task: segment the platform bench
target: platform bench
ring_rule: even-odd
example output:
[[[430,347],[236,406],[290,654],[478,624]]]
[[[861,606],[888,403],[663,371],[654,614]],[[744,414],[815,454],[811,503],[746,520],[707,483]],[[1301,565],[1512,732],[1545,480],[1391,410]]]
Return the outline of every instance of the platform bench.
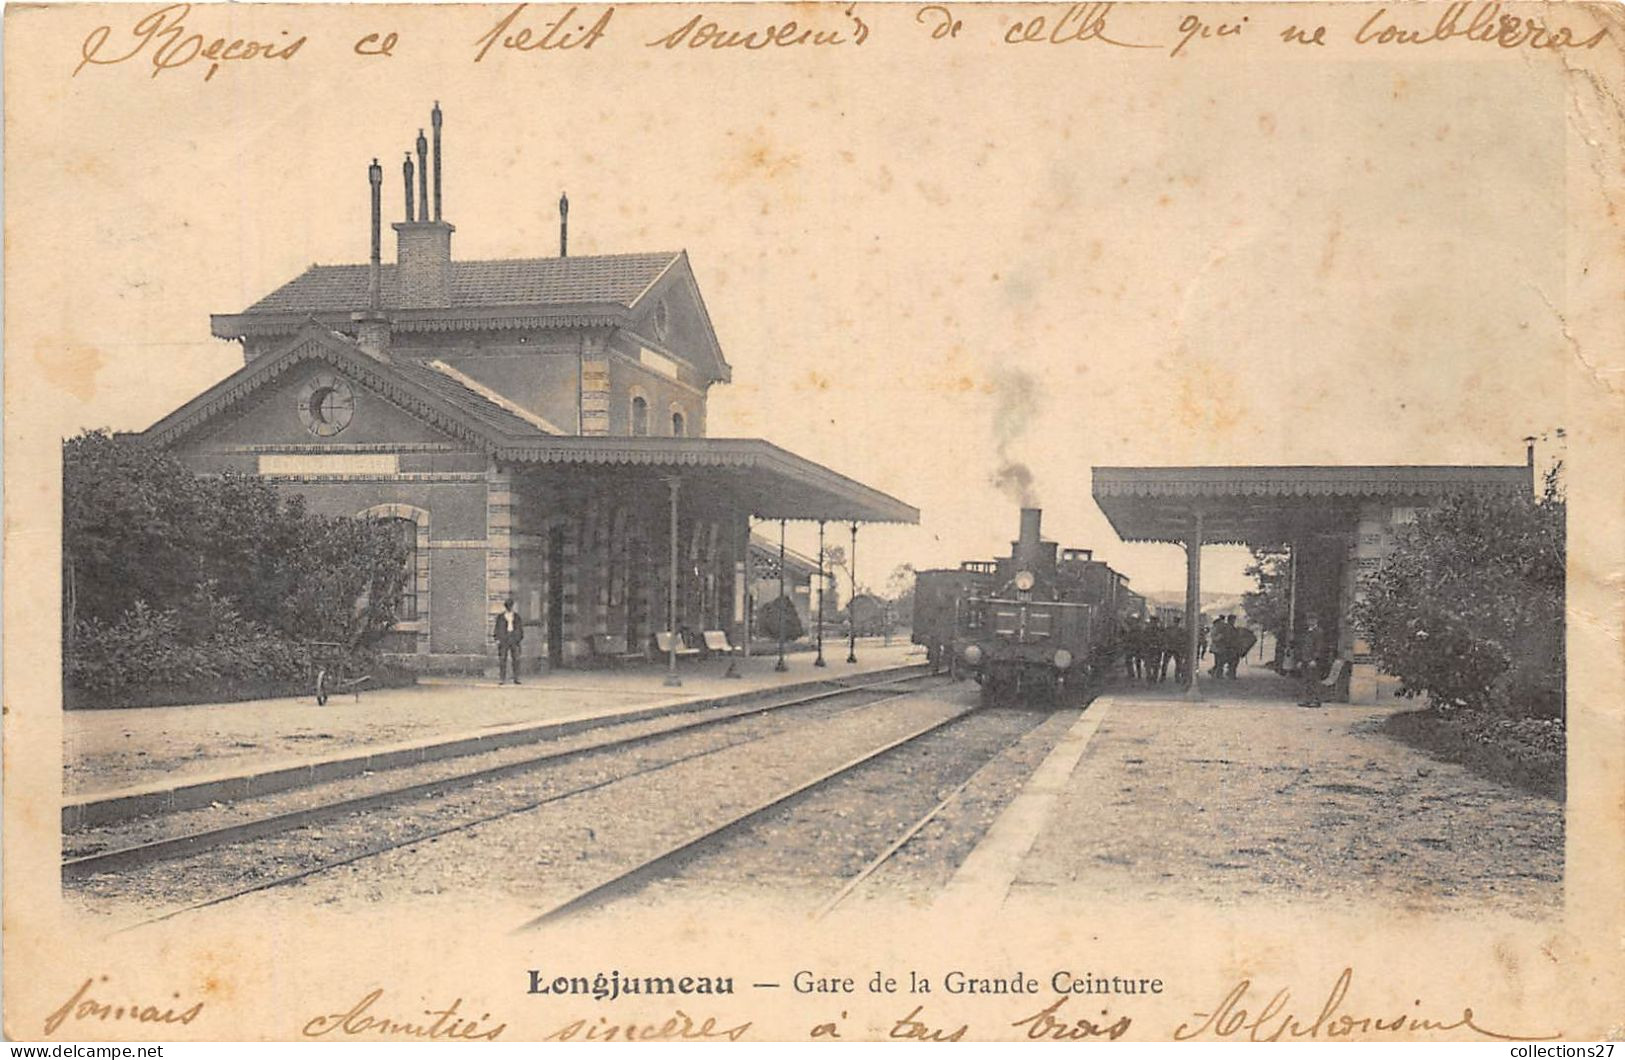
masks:
[[[673,641],[673,633],[662,631],[655,633],[654,638],[657,655],[662,658],[670,657]],[[681,659],[698,657],[701,653],[700,649],[689,647],[679,638],[676,642],[676,658]]]
[[[617,665],[636,661],[647,661],[647,654],[642,651],[632,651],[628,649],[626,638],[603,634],[598,634],[589,638],[589,646],[594,659],[610,662]]]
[[[707,630],[702,633],[703,650],[708,655],[732,655],[736,649],[730,642],[726,630]]]

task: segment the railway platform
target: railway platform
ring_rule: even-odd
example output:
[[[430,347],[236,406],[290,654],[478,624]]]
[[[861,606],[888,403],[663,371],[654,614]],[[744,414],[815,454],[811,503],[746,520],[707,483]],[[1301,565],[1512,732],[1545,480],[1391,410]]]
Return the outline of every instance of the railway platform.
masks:
[[[739,678],[726,678],[727,659],[683,662],[680,688],[665,686],[666,668],[652,665],[603,670],[572,670],[525,678],[524,685],[500,685],[488,678],[426,680],[412,687],[334,696],[322,707],[311,696],[217,704],[65,712],[63,716],[64,829],[187,805],[202,805],[408,763],[456,756],[614,723],[638,720],[924,664],[924,649],[895,638],[889,646],[877,639],[858,641],[856,664],[845,663],[846,645],[826,645],[826,668],[816,668],[809,652],[787,656],[788,670],[776,672],[776,655],[736,659]]]
[[[1177,685],[1137,685],[1120,681],[1083,711],[959,869],[939,901],[982,910],[1047,902],[1099,904],[1107,895],[1198,907],[1305,900],[1355,908],[1377,900],[1427,912],[1486,905],[1522,918],[1551,915],[1561,902],[1562,804],[1436,758],[1385,733],[1389,716],[1418,709],[1417,702],[1390,697],[1380,704],[1327,703],[1317,710],[1297,706],[1297,683],[1244,663],[1236,681],[1202,678],[1200,699],[1186,700]]]

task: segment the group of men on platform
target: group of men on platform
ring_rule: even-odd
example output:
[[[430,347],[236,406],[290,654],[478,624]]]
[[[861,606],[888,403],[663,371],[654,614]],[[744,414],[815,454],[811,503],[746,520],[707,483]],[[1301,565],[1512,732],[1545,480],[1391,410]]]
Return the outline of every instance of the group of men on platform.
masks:
[[[1157,614],[1142,622],[1138,615],[1130,615],[1119,632],[1126,678],[1160,684],[1171,676],[1176,684],[1187,682],[1186,657],[1188,650],[1188,636],[1181,617],[1175,614],[1166,625]],[[1256,644],[1257,636],[1244,626],[1236,626],[1234,614],[1217,619],[1211,632],[1205,627],[1199,631],[1197,657],[1198,661],[1211,649],[1215,663],[1210,671],[1213,676],[1235,678],[1237,662]]]

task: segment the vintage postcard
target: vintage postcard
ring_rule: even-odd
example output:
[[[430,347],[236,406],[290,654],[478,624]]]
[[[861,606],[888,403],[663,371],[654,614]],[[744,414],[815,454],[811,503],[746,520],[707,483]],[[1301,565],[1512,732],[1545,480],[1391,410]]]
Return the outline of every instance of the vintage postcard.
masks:
[[[12,4],[5,13],[4,1032],[13,1039],[374,1041],[809,1040],[1575,1041],[1625,1038],[1625,652],[1625,303],[1621,234],[1624,18],[1605,4],[948,3],[555,5]]]

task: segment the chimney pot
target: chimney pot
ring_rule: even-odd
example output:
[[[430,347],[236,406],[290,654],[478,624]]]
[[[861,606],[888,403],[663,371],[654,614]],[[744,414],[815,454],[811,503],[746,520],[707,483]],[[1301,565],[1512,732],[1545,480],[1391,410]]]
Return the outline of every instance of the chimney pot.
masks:
[[[568,233],[567,229],[568,221],[569,204],[566,192],[561,194],[559,204],[560,226],[560,258],[567,257],[567,239]]]
[[[414,168],[411,153],[407,151],[403,165],[403,174],[405,186],[405,220],[409,222],[413,221],[415,216],[414,197]]]
[[[368,169],[370,193],[370,247],[369,270],[369,308],[376,313],[381,307],[381,195],[382,169],[375,157]]]
[[[381,200],[382,168],[375,157],[368,168],[370,199],[370,253],[368,271],[369,296],[367,309],[351,315],[356,327],[357,342],[362,351],[381,361],[388,362],[391,333],[389,318],[382,312],[381,295]]]
[[[428,165],[428,145],[422,129],[420,128],[416,142],[417,163],[419,186],[419,199],[417,220],[426,222],[429,218]]]
[[[442,220],[442,154],[441,141],[443,118],[438,102],[435,101],[431,114],[431,122],[433,131],[433,217],[436,222]]]

